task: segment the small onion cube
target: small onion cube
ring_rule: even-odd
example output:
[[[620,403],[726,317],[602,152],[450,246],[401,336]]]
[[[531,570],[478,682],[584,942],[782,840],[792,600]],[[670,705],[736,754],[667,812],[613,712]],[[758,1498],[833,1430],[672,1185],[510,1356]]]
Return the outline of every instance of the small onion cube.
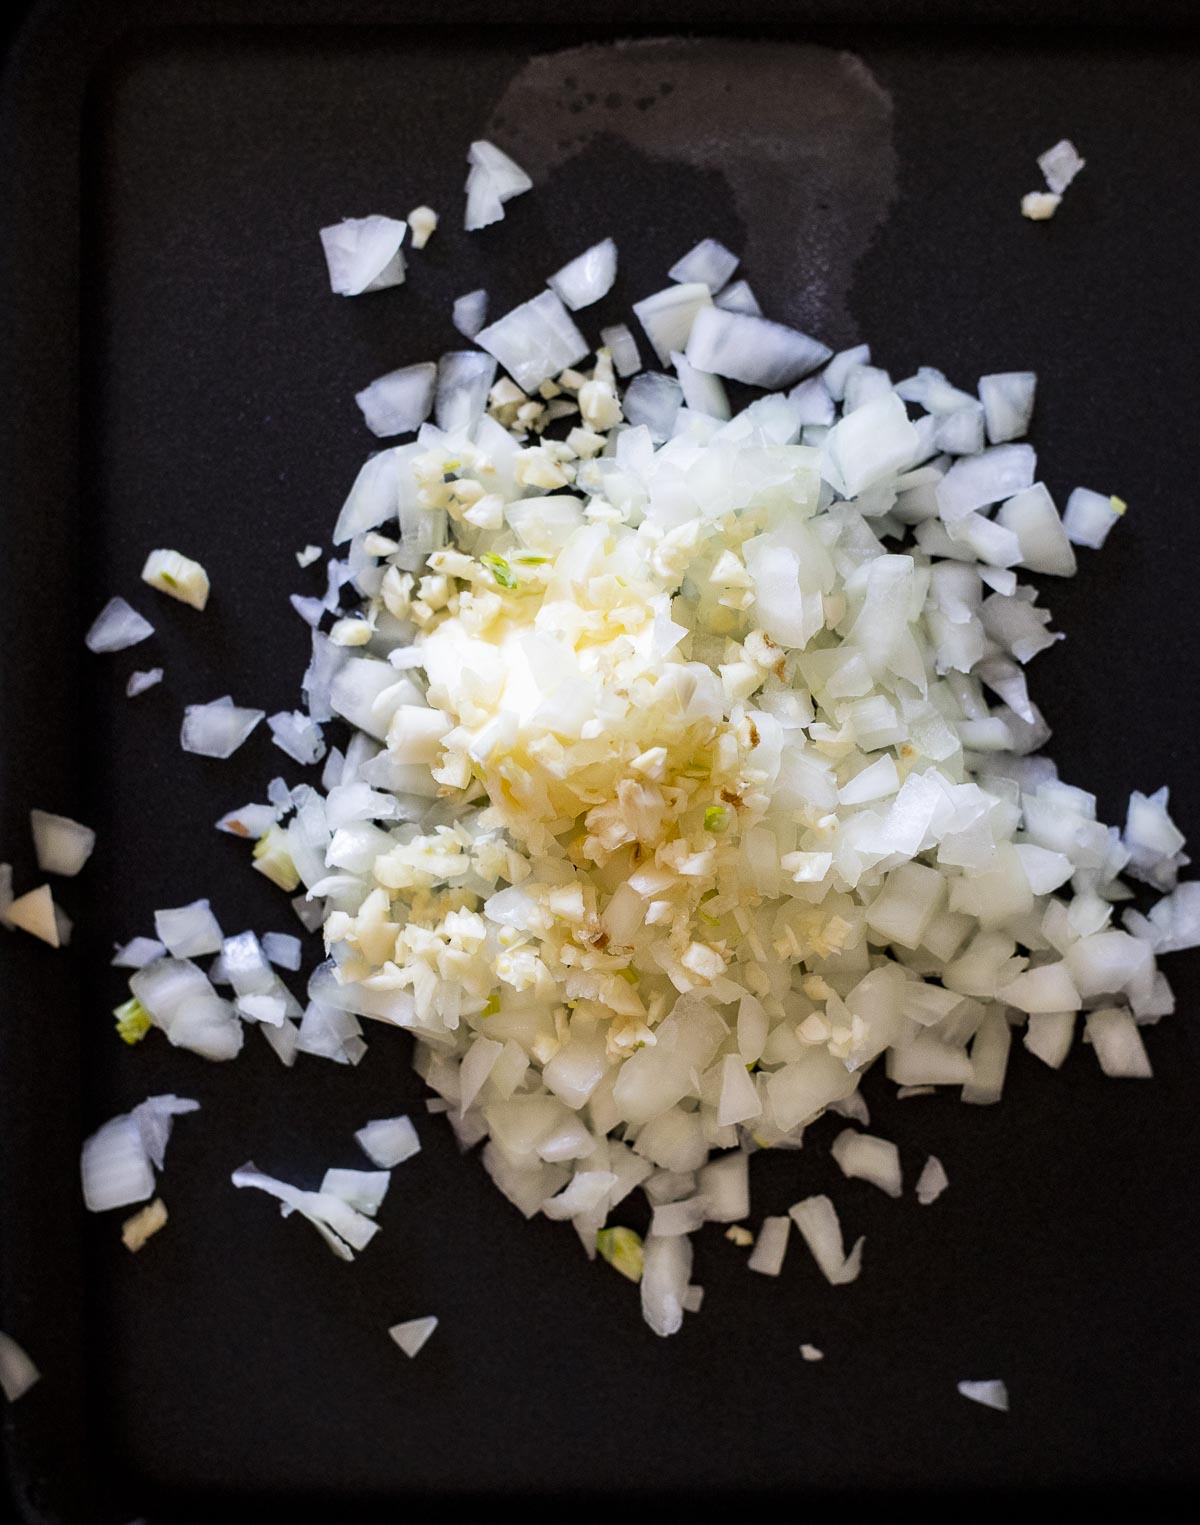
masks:
[[[643,367],[636,340],[628,327],[624,323],[601,329],[600,334],[602,346],[610,351],[617,375],[624,378],[635,374]]]
[[[415,1128],[407,1115],[394,1118],[371,1121],[355,1133],[355,1137],[362,1149],[374,1163],[382,1169],[390,1169],[410,1158],[420,1151],[420,1144]]]
[[[126,649],[146,639],[154,633],[154,627],[130,606],[123,598],[113,597],[104,607],[87,632],[85,643],[90,651],[98,655]]]
[[[227,759],[241,746],[265,716],[263,711],[234,706],[229,696],[206,704],[186,706],[181,731],[181,747],[186,752],[218,759]]]
[[[146,670],[137,670],[132,673],[127,681],[125,693],[128,698],[136,697],[160,683],[164,675],[164,669],[159,667]]]
[[[712,293],[717,293],[730,281],[739,263],[738,257],[716,240],[707,238],[697,244],[667,272],[671,280],[681,283],[700,283],[706,285]]]
[[[413,1358],[419,1353],[438,1326],[438,1318],[430,1316],[404,1322],[391,1327],[388,1331],[389,1335],[409,1358]]]
[[[7,1333],[0,1331],[0,1389],[10,1403],[17,1402],[39,1379],[41,1373],[23,1348]]]
[[[792,1220],[787,1216],[769,1216],[764,1219],[752,1252],[747,1262],[749,1269],[763,1275],[776,1276],[780,1274],[786,1253]]]
[[[983,406],[988,442],[993,445],[1004,443],[1020,438],[1027,433],[1033,416],[1036,388],[1036,374],[1032,372],[991,373],[980,377],[978,387],[979,396]]]
[[[433,406],[437,366],[430,361],[397,369],[377,378],[354,396],[368,427],[378,438],[416,431],[428,417]]]
[[[184,959],[222,951],[224,936],[207,899],[201,899],[183,907],[157,910],[154,916],[156,934],[174,958]]]
[[[832,353],[826,345],[786,326],[751,314],[734,312],[709,305],[697,311],[686,345],[673,346],[684,350],[690,363],[699,370],[775,390],[790,387],[826,361]]]
[[[1079,155],[1071,141],[1064,138],[1038,156],[1037,161],[1051,193],[1061,196],[1084,166],[1086,161]]]
[[[523,391],[531,394],[544,381],[579,363],[588,353],[587,343],[556,294],[548,290],[504,315],[476,335],[477,343],[499,362]]]
[[[30,811],[31,829],[39,870],[65,877],[75,877],[87,862],[95,847],[96,835],[93,830],[67,817],[36,809]]]
[[[892,1142],[847,1128],[838,1134],[831,1148],[831,1154],[845,1176],[868,1181],[890,1196],[897,1198],[902,1194],[902,1176],[898,1147]]]
[[[575,311],[593,304],[607,294],[615,281],[617,269],[617,247],[612,238],[606,238],[585,251],[548,278],[547,283],[569,310]]]
[[[698,282],[668,287],[635,303],[633,309],[661,364],[668,365],[672,351],[685,351],[695,322],[700,312],[711,305],[712,299],[708,287]],[[710,365],[701,369],[713,370]]]
[[[1063,526],[1068,538],[1073,544],[1095,549],[1102,548],[1109,532],[1125,512],[1125,504],[1119,499],[1080,487],[1073,490],[1068,498],[1063,517]]]
[[[931,1205],[948,1187],[949,1181],[943,1166],[937,1156],[929,1155],[916,1183],[915,1192],[918,1202],[922,1205]]]
[[[375,214],[362,218],[353,218],[322,228],[320,234],[333,293],[354,296],[401,284],[405,278],[405,262],[401,247],[407,231],[406,222]]]
[[[488,303],[488,293],[484,288],[478,288],[455,299],[452,311],[452,320],[454,327],[468,339],[474,339],[486,323]]]
[[[957,1383],[957,1389],[961,1396],[971,1401],[1007,1413],[1009,1406],[1008,1394],[1005,1384],[998,1380],[985,1380],[979,1381],[965,1380]]]

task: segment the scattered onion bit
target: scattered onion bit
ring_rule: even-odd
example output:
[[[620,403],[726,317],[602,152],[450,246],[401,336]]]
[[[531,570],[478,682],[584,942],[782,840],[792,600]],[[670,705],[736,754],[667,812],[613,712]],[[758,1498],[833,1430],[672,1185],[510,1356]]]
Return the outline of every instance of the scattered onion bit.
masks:
[[[159,1231],[167,1222],[168,1214],[164,1204],[160,1198],[156,1198],[123,1222],[121,1232],[122,1242],[129,1251],[135,1253],[141,1249],[149,1238]]]

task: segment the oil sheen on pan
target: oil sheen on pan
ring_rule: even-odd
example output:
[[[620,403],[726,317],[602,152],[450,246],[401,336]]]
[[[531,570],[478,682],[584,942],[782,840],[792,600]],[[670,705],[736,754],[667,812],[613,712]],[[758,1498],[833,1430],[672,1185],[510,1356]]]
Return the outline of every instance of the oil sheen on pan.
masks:
[[[896,178],[891,99],[859,58],[845,52],[800,43],[658,38],[578,47],[534,56],[512,80],[483,132],[504,143],[535,180],[561,196],[573,182],[586,189],[588,204],[619,204],[620,176],[663,173],[663,222],[678,225],[681,198],[709,199],[715,237],[729,237],[762,294],[769,294],[770,315],[838,345],[859,337],[845,305],[855,266],[894,200]],[[614,202],[596,200],[597,186],[614,178]],[[754,116],[745,113],[745,79],[753,79]]]

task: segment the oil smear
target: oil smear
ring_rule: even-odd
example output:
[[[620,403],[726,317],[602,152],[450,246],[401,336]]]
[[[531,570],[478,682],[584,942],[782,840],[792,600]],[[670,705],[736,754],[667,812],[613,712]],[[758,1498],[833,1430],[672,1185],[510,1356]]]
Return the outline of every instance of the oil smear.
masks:
[[[847,304],[855,267],[894,200],[896,179],[891,99],[861,60],[850,54],[811,44],[721,39],[654,38],[588,45],[536,55],[511,79],[486,128],[539,182],[590,179],[602,151],[617,148],[623,175],[649,182],[663,190],[662,237],[677,259],[697,236],[732,234],[746,275],[769,314],[839,346],[858,338]],[[631,200],[637,201],[640,187],[627,180]],[[706,204],[711,205],[711,225],[703,225]],[[642,208],[643,223],[657,221]]]

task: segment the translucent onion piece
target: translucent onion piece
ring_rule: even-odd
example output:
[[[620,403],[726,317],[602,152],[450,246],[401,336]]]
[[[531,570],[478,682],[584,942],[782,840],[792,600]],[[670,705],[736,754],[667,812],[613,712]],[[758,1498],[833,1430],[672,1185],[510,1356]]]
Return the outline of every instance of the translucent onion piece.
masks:
[[[390,1169],[408,1159],[420,1151],[420,1143],[413,1125],[407,1115],[394,1118],[371,1121],[355,1133],[355,1137],[363,1150],[380,1169]]]
[[[0,1330],[0,1387],[9,1403],[16,1402],[39,1380],[40,1372],[24,1349],[8,1334]]]
[[[738,258],[716,240],[704,239],[672,266],[668,273],[672,280],[683,283],[703,283],[714,293],[721,291],[731,279],[739,263]]]
[[[428,362],[404,367],[379,377],[354,396],[370,431],[380,438],[416,431],[428,417],[432,408],[437,370],[436,364]]]
[[[160,683],[164,675],[164,671],[160,666],[153,669],[134,671],[127,681],[125,693],[127,697],[135,697]]]
[[[984,1380],[980,1381],[964,1380],[957,1383],[957,1389],[961,1396],[971,1401],[1006,1413],[1010,1407],[1006,1385],[1000,1380]]]
[[[319,230],[328,268],[331,288],[336,295],[353,296],[401,284],[405,278],[405,263],[401,248],[407,229],[406,222],[378,215],[346,220]]]
[[[88,649],[97,654],[119,651],[141,642],[154,633],[154,627],[131,607],[123,598],[114,597],[105,605],[88,631],[84,641]]]
[[[390,1336],[409,1358],[415,1357],[423,1347],[439,1325],[437,1317],[429,1316],[404,1322],[391,1327],[388,1331]]]
[[[606,238],[585,251],[548,278],[547,283],[569,310],[575,311],[593,304],[607,294],[615,281],[617,269],[617,246],[611,238]]]
[[[227,696],[207,704],[186,706],[181,732],[181,746],[184,751],[218,759],[227,759],[241,746],[265,716],[263,711],[236,707]]]
[[[698,310],[684,350],[688,359],[698,370],[772,389],[790,387],[830,358],[829,347],[787,326],[748,314],[710,306]]]
[[[468,339],[474,339],[486,323],[488,304],[488,292],[484,289],[480,288],[456,298],[453,305],[452,318],[454,327]]]
[[[588,345],[554,291],[547,291],[517,307],[478,333],[477,342],[503,366],[520,388],[528,393],[535,391],[541,383],[582,360],[588,352]]]
[[[34,809],[30,813],[30,823],[38,866],[44,872],[71,878],[79,873],[94,850],[96,835],[93,830],[67,817]]]

